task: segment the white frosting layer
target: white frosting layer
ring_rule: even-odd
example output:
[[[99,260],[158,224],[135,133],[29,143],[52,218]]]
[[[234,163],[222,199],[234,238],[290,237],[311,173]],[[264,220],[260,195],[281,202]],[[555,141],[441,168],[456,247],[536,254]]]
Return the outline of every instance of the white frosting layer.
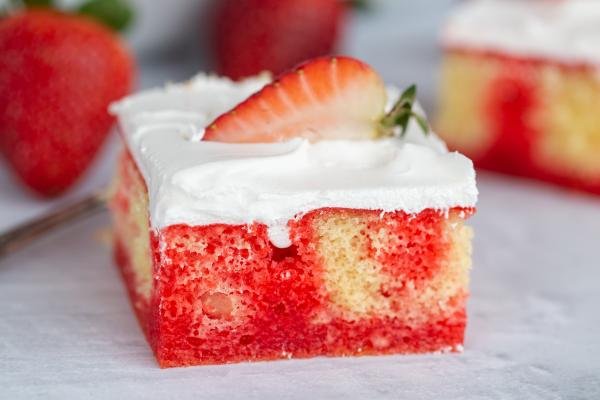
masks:
[[[475,175],[471,161],[460,154],[448,152],[444,144],[433,134],[425,136],[415,124],[410,125],[405,139],[394,138],[372,141],[324,141],[311,144],[302,138],[280,143],[234,144],[201,141],[203,127],[265,84],[268,78],[257,78],[236,84],[226,79],[199,76],[188,83],[145,92],[130,97],[112,106],[111,111],[118,115],[125,140],[147,183],[149,193],[151,225],[157,229],[173,224],[205,225],[214,223],[241,224],[257,221],[267,224],[272,241],[283,248],[289,244],[286,222],[299,214],[321,207],[341,207],[389,211],[400,210],[413,213],[427,208],[446,209],[455,206],[474,206],[477,198]],[[390,89],[391,97],[398,98],[397,90]]]
[[[555,59],[571,63],[600,63],[600,1],[596,0],[473,0],[464,2],[458,6],[450,17],[443,32],[442,39],[445,46],[492,50],[527,56],[534,56]]]

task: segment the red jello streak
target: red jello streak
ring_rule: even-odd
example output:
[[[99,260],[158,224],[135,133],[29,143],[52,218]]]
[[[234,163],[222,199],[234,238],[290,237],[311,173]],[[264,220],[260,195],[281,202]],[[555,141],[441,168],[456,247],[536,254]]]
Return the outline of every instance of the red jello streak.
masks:
[[[398,318],[372,317],[350,322],[337,317],[320,324],[313,322],[319,311],[328,308],[330,301],[323,289],[323,269],[315,252],[314,217],[341,211],[333,209],[324,209],[309,213],[292,225],[292,236],[297,239],[289,249],[278,249],[269,242],[266,225],[256,224],[249,226],[214,225],[195,227],[176,225],[165,228],[152,242],[155,256],[155,285],[151,309],[159,311],[140,320],[150,332],[152,346],[162,366],[168,366],[272,359],[293,356],[335,355],[428,352],[452,344],[462,343],[465,320],[464,308],[443,320],[424,325],[415,330]],[[400,212],[390,213],[386,219],[374,218],[369,229],[386,229],[389,237],[405,238],[413,243],[412,255],[407,254],[407,245],[392,245],[376,258],[385,266],[384,273],[392,275],[400,274],[424,283],[436,272],[419,266],[420,262],[434,268],[438,263],[436,257],[446,257],[448,243],[440,241],[442,216],[438,211],[427,210],[414,216]],[[379,211],[344,210],[355,216],[381,215]],[[126,257],[119,257],[118,261],[124,271],[128,270]],[[166,250],[159,249],[158,240],[168,244]],[[209,243],[204,249],[194,247],[195,243]],[[133,280],[125,274],[130,286]],[[419,236],[416,232],[428,232]]]

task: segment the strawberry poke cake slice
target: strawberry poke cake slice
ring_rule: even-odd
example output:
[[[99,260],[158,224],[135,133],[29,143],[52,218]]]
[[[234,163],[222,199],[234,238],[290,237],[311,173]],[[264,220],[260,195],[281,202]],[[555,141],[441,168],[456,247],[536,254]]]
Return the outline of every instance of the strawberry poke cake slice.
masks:
[[[136,94],[114,105],[112,110],[118,117],[126,148],[120,159],[111,202],[115,230],[117,262],[123,273],[136,314],[161,367],[324,356],[460,351],[464,339],[472,233],[464,222],[474,211],[477,193],[471,160],[451,151],[432,133],[416,104],[414,86],[402,92],[385,86],[376,72],[360,61],[346,57],[314,59],[272,81],[266,75],[238,82],[202,74],[189,82]]]
[[[444,58],[442,67],[438,117],[435,127],[452,148],[456,148],[472,158],[476,165],[501,172],[540,179],[600,194],[600,83],[600,2],[583,0],[522,1],[510,0],[475,0],[461,3],[448,20],[442,35]]]

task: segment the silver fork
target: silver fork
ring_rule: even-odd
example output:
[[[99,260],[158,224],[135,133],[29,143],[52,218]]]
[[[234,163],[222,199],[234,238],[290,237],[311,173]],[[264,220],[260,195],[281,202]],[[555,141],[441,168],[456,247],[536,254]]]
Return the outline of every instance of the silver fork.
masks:
[[[105,192],[101,192],[93,194],[73,203],[65,205],[58,209],[47,214],[24,223],[12,228],[5,232],[0,234],[0,258],[21,249],[38,237],[58,227],[66,224],[72,221],[92,215],[100,211],[105,207],[106,201],[106,196]]]

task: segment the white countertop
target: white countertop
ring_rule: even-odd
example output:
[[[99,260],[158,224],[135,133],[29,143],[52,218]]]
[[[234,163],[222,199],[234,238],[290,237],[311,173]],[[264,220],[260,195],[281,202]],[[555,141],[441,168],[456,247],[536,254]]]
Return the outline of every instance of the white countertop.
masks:
[[[0,399],[136,398],[279,399],[379,399],[600,399],[600,199],[540,184],[483,173],[478,177],[481,194],[477,215],[471,220],[476,233],[467,337],[463,355],[398,356],[303,360],[159,370],[135,319],[105,240],[109,222],[106,212],[48,235],[22,252],[0,260]],[[346,49],[374,64],[388,80],[401,84],[414,80],[421,82],[426,105],[432,103],[433,86],[430,78],[438,60],[432,43],[434,18],[396,30],[389,12],[362,16],[348,38]],[[47,203],[27,197],[11,180],[5,170],[0,168],[0,231],[100,186],[108,180],[114,159],[114,143],[107,147],[85,182],[64,198]],[[193,73],[187,66],[143,66],[141,85],[146,87],[167,79],[178,80]],[[388,47],[368,45],[383,37],[400,53],[390,52]],[[396,54],[419,53],[418,58],[405,62]]]

